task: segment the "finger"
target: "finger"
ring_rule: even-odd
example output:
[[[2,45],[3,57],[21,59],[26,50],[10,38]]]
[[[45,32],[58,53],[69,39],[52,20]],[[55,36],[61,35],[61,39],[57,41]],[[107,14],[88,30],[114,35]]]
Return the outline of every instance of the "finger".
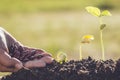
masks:
[[[49,56],[46,56],[40,59],[40,60],[44,61],[44,62],[49,64],[52,63],[53,59],[53,58]]]
[[[15,64],[15,68],[19,70],[19,69],[23,68],[23,66],[20,62],[20,64],[18,63],[19,64]]]
[[[41,67],[45,67],[46,65],[46,63],[44,61],[40,60],[32,60],[34,61],[29,61],[24,64],[24,66],[28,68]]]
[[[16,69],[17,70],[21,69],[22,67],[23,69],[23,65],[21,61],[20,61],[16,58],[12,58],[13,63],[14,61],[14,66]]]
[[[46,63],[44,61],[40,60],[35,60],[34,63],[35,67],[45,67],[46,65]]]

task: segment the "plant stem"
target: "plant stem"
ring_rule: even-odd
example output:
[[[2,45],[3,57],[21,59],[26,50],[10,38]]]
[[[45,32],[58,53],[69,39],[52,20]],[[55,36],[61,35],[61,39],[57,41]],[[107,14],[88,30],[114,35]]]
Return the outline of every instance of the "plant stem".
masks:
[[[105,56],[104,49],[103,36],[103,32],[102,34],[103,30],[101,28],[100,30],[100,40],[102,53],[102,60],[105,60]],[[100,27],[103,23],[102,22],[102,18],[100,17],[99,16]]]
[[[79,57],[81,61],[82,59],[82,45],[80,43],[79,52]]]
[[[102,59],[105,60],[105,56],[104,49],[103,37],[102,30],[100,30],[100,39],[101,43],[102,55]]]

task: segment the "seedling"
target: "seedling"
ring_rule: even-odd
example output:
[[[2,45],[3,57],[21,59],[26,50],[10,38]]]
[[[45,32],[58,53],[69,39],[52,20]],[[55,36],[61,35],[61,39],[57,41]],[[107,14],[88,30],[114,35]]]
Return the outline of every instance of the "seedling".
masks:
[[[64,62],[68,61],[67,60],[67,54],[61,51],[59,53],[58,51],[57,57],[57,61],[61,63]]]
[[[106,26],[107,25],[103,23],[102,18],[104,16],[112,16],[110,12],[107,10],[103,10],[102,12],[99,8],[95,7],[90,6],[86,7],[86,10],[91,14],[96,17],[98,17],[100,26],[100,40],[102,53],[102,60],[105,60],[104,45],[103,40],[103,33],[102,33],[104,29]]]
[[[83,36],[81,41],[80,44],[80,49],[79,47],[80,53],[79,52],[80,58],[81,61],[82,59],[82,45],[86,44],[87,42],[89,44],[93,39],[94,41],[94,36],[92,35],[86,35],[84,36]]]

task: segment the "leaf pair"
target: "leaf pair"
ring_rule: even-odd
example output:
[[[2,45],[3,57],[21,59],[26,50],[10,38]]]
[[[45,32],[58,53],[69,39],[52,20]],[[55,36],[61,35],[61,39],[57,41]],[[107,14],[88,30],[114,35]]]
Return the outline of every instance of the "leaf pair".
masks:
[[[89,6],[85,8],[87,9],[86,10],[91,14],[94,16],[98,17],[107,16],[112,16],[112,15],[108,10],[100,11],[100,9],[96,7]]]

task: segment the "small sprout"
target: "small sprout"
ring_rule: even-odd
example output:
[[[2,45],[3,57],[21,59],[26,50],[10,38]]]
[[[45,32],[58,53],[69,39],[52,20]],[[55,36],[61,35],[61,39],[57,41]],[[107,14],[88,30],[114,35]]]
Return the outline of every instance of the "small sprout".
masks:
[[[64,62],[68,61],[67,60],[67,54],[61,51],[59,53],[58,51],[57,57],[57,61],[61,63]]]
[[[104,48],[103,37],[103,33],[102,35],[103,30],[106,26],[106,24],[103,24],[102,19],[103,16],[112,16],[112,14],[107,10],[103,10],[102,12],[99,8],[95,7],[89,6],[85,8],[87,9],[85,10],[89,11],[87,12],[93,15],[94,16],[99,18],[100,28],[100,39],[101,45],[102,55],[102,59],[105,60],[105,58],[104,54],[105,56],[104,52]]]
[[[94,41],[94,36],[92,35],[85,35],[84,37],[83,35],[81,42],[80,41],[80,46],[79,51],[80,49],[80,55],[79,53],[80,57],[80,60],[82,60],[82,45],[86,43],[90,43],[93,39]]]

